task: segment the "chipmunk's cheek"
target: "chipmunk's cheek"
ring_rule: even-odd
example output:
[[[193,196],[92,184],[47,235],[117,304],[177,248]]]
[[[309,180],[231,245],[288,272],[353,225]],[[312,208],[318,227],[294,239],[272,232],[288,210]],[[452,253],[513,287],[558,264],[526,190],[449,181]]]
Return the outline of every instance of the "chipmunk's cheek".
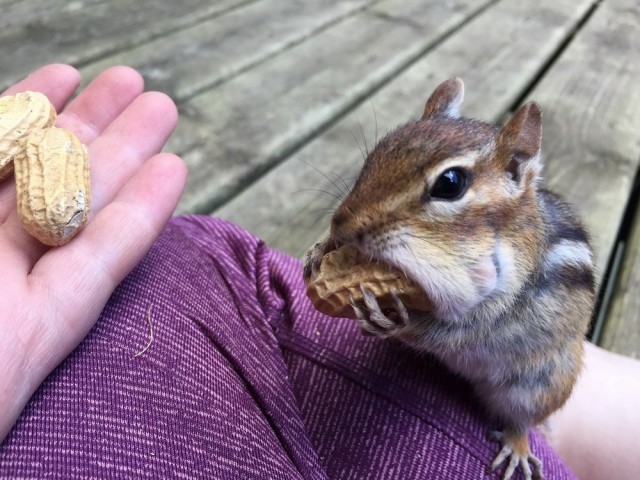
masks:
[[[496,288],[498,283],[498,272],[493,258],[490,254],[481,258],[479,262],[473,268],[471,274],[478,296],[483,299],[490,295]]]

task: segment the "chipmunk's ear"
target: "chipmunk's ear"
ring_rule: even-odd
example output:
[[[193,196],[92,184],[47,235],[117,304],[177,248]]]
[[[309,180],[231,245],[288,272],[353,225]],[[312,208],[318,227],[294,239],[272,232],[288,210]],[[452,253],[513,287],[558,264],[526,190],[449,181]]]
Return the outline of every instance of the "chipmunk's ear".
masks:
[[[439,85],[430,96],[426,103],[422,119],[437,116],[459,117],[460,113],[460,109],[464,96],[464,84],[462,79],[456,77],[448,80]]]
[[[518,109],[514,116],[503,127],[498,137],[498,154],[502,165],[515,181],[519,181],[525,171],[530,170],[535,178],[539,173],[540,156],[542,131],[541,110],[535,102],[528,102]]]

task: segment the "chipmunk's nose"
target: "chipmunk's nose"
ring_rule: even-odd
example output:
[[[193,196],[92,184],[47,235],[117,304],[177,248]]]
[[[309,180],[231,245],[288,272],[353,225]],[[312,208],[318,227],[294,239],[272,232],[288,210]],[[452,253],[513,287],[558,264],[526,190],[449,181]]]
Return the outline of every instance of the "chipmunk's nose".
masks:
[[[355,225],[353,221],[353,216],[346,210],[342,208],[339,208],[332,217],[331,226],[331,233],[334,238],[341,243],[350,243],[350,242],[354,236],[354,230]]]
[[[348,224],[349,222],[349,216],[344,212],[338,210],[334,215],[331,222],[331,233],[334,238],[340,242],[344,242],[348,241],[349,233],[348,234],[349,228]]]
[[[355,216],[345,209],[338,209],[332,218],[331,229],[331,235],[336,241],[342,244],[351,244],[360,245],[364,241],[366,234],[366,225],[369,223],[363,220],[362,216]]]
[[[347,215],[345,215],[345,213],[339,210],[337,211],[336,211],[332,219],[331,226],[332,229],[340,228],[341,226],[347,222]]]

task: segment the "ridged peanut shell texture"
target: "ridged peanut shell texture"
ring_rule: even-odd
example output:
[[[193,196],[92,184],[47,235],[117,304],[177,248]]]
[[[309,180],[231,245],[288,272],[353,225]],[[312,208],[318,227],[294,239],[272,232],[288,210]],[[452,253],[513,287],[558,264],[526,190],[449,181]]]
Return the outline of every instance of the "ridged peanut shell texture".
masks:
[[[28,135],[24,152],[18,155],[15,160],[15,171],[18,213],[24,228],[42,243],[52,246],[59,246],[67,243],[77,233],[87,220],[90,209],[90,186],[88,156],[87,149],[73,133],[66,129],[51,127],[44,129],[35,129]]]
[[[361,302],[363,297],[360,285],[375,295],[382,309],[389,309],[394,307],[393,293],[399,296],[406,308],[427,311],[431,310],[431,303],[422,290],[401,272],[384,263],[371,263],[362,258],[354,247],[346,245],[324,255],[319,268],[315,275],[307,279],[307,294],[311,301],[318,310],[328,315],[336,317],[356,318],[355,312],[350,304],[350,299]]]
[[[45,128],[51,126],[55,123],[57,116],[55,109],[44,94],[30,91],[0,98],[0,181],[10,175],[13,170],[13,162],[16,156],[23,151],[26,139],[30,131],[37,128]]]

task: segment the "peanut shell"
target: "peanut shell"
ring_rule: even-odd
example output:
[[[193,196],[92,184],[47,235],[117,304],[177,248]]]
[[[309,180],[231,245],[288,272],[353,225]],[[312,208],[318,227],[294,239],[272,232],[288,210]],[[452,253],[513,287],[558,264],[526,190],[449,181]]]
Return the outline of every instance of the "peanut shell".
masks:
[[[307,279],[307,295],[318,310],[328,315],[336,317],[356,318],[356,314],[350,304],[351,298],[357,302],[363,300],[361,286],[376,296],[381,309],[394,308],[395,303],[393,297],[394,292],[408,309],[429,311],[432,304],[421,289],[401,272],[384,263],[371,263],[362,258],[354,247],[346,245],[324,255],[318,270],[311,278]]]
[[[10,175],[13,170],[13,162],[16,156],[24,149],[26,138],[31,130],[38,128],[45,128],[53,125],[57,117],[55,109],[43,93],[28,91],[0,98],[0,181]]]
[[[87,220],[90,209],[90,188],[88,154],[87,149],[71,131],[62,128],[51,127],[43,129],[35,129],[28,135],[24,151],[15,158],[15,171],[18,214],[24,228],[33,236],[46,245],[59,246],[67,243],[77,233]]]

